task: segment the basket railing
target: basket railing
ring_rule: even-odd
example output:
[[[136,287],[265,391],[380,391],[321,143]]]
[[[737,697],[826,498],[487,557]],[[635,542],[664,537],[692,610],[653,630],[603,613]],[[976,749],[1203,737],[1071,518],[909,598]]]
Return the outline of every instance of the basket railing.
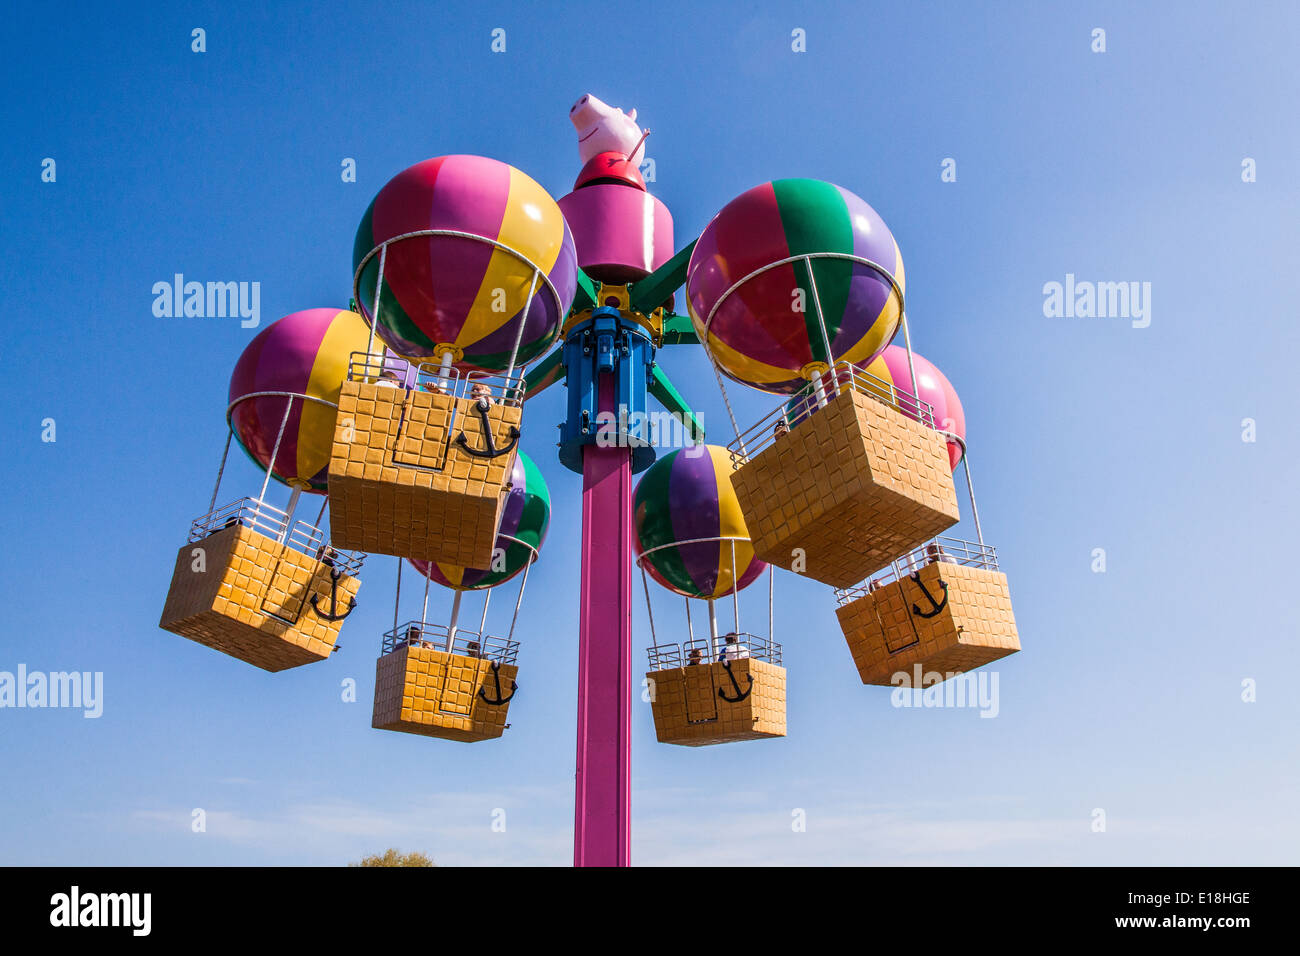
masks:
[[[348,380],[376,383],[411,390],[419,390],[449,395],[474,401],[487,400],[489,404],[498,402],[517,407],[523,403],[525,388],[523,374],[506,375],[473,370],[465,373],[452,364],[445,367],[433,362],[408,363],[393,355],[357,351],[351,353],[348,369]]]
[[[916,572],[930,564],[950,564],[999,571],[996,550],[993,546],[940,535],[893,562],[878,575],[859,585],[849,588],[836,590],[837,605],[842,606],[863,597],[870,592]]]
[[[760,660],[780,666],[782,662],[782,649],[780,644],[766,637],[745,632],[737,632],[733,634],[720,635],[716,638],[697,638],[685,641],[680,644],[658,644],[646,649],[651,670],[657,670],[751,658]],[[727,638],[735,637],[735,642],[728,643]]]
[[[312,557],[345,574],[354,575],[360,570],[365,558],[364,553],[337,549],[330,545],[325,532],[314,525],[302,520],[290,524],[289,515],[283,510],[265,501],[248,496],[231,502],[194,519],[191,525],[188,539],[192,544],[227,528],[239,525],[275,539],[289,548]]]
[[[798,393],[739,435],[727,447],[735,467],[772,444],[779,437],[797,427],[826,404],[844,392],[856,392],[870,397],[931,428],[936,428],[933,406],[906,390],[880,378],[860,367],[841,360],[830,369],[816,377]]]
[[[405,647],[422,647],[445,651],[463,656],[483,658],[504,665],[517,663],[519,642],[459,627],[453,630],[446,625],[429,623],[411,620],[383,634],[382,653],[388,654]]]

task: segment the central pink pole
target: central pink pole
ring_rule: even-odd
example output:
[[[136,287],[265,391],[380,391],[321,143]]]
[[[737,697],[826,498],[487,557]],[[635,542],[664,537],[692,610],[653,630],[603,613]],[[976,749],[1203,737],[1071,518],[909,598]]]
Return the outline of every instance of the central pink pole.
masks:
[[[583,449],[583,506],[574,853],[574,866],[628,866],[630,862],[631,602],[632,515],[630,449],[589,445]],[[612,407],[613,375],[604,374],[599,384],[599,408],[604,411]]]

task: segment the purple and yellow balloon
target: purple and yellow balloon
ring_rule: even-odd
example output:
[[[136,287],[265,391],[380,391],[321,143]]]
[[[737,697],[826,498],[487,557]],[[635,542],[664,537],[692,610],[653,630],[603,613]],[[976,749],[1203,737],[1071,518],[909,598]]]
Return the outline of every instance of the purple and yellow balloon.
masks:
[[[549,492],[541,473],[533,461],[521,451],[516,454],[494,552],[497,557],[490,569],[475,569],[415,559],[408,559],[415,568],[432,582],[459,591],[487,589],[509,581],[523,570],[544,541],[549,523],[550,509]]]
[[[291,487],[320,494],[325,491],[339,397],[352,352],[365,352],[369,331],[361,315],[344,309],[311,309],[289,314],[259,332],[244,350],[234,368],[229,385],[230,425],[239,444],[262,469],[270,468],[272,476]],[[410,367],[396,359],[387,360],[399,377],[414,374]]]
[[[811,179],[783,179],[754,187],[727,204],[707,226],[695,246],[687,268],[686,295],[695,330],[720,369],[739,382],[773,393],[792,394],[840,359],[864,367],[893,339],[901,319],[904,268],[898,246],[882,219],[866,202],[842,187]],[[881,272],[854,259],[868,260],[893,275],[897,290]]]
[[[398,354],[412,361],[438,362],[447,351],[459,369],[498,372],[508,369],[517,340],[516,368],[542,355],[555,340],[577,289],[577,258],[572,236],[555,200],[528,175],[502,162],[474,155],[452,155],[426,160],[399,173],[380,190],[363,217],[355,239],[353,263],[357,276],[356,299],[365,318],[371,320],[383,244],[404,235],[429,230],[445,230],[466,235],[417,236],[389,243],[383,253],[383,285],[375,333]],[[516,251],[539,269],[541,276],[534,283],[534,269],[502,246]]]
[[[749,586],[767,566],[755,556],[730,477],[733,467],[728,450],[707,444],[675,451],[657,460],[643,475],[634,494],[635,544],[642,567],[660,584],[689,598],[718,599]]]

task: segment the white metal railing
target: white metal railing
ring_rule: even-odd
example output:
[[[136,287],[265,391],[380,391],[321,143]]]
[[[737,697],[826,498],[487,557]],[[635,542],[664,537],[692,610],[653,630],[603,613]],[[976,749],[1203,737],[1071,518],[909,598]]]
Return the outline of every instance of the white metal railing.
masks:
[[[475,401],[486,399],[490,404],[498,402],[512,406],[519,406],[523,404],[525,388],[523,375],[501,375],[475,371],[465,373],[451,364],[441,365],[425,361],[412,365],[391,355],[354,351],[349,358],[348,378],[353,381],[378,382],[405,389],[427,391]],[[394,367],[399,361],[408,366],[406,371]]]
[[[451,629],[446,625],[409,621],[383,634],[382,653],[388,654],[405,647],[424,647],[460,655],[485,659],[504,665],[516,664],[519,642],[457,627],[449,642]]]
[[[734,439],[727,447],[734,467],[739,466],[822,408],[830,401],[845,392],[857,392],[871,397],[932,429],[936,427],[933,407],[905,389],[879,378],[860,367],[841,360],[829,370],[816,377],[802,390]]]
[[[240,525],[275,539],[296,551],[308,555],[345,574],[354,575],[359,571],[366,556],[361,552],[339,550],[328,544],[325,531],[305,521],[290,522],[287,512],[252,496],[242,498],[212,510],[193,520],[188,539],[192,544],[227,528]]]
[[[877,589],[918,571],[929,564],[949,564],[999,571],[996,550],[993,546],[940,535],[898,559],[877,576],[860,585],[845,589],[835,589],[837,605],[842,606],[856,600]]]
[[[716,642],[709,638],[692,639],[678,644],[657,644],[647,649],[650,670],[658,670],[747,658],[757,659],[782,666],[782,649],[780,644],[766,637],[743,632],[718,636]],[[734,642],[728,642],[727,638],[735,638]]]

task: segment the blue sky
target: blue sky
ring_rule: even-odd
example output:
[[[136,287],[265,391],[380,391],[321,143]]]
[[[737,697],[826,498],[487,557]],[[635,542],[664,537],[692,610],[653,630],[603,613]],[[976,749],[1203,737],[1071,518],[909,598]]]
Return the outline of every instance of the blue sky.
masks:
[[[554,521],[525,602],[519,692],[504,739],[469,746],[371,730],[370,697],[381,632],[391,623],[395,558],[371,557],[341,651],[326,662],[272,676],[156,628],[176,549],[207,502],[221,449],[227,377],[252,332],[231,319],[154,318],[151,285],[171,277],[261,282],[263,323],[298,309],[347,304],[353,232],[370,198],[395,172],[431,155],[473,151],[519,166],[559,197],[579,170],[568,108],[584,91],[639,112],[681,247],[735,194],[773,177],[814,176],[851,188],[881,212],[903,250],[915,347],[945,371],[963,399],[984,530],[1008,573],[1024,651],[999,663],[1000,714],[892,708],[888,690],[861,686],[836,623],[831,589],[784,573],[777,581],[776,627],[789,671],[788,738],[693,750],[656,744],[648,704],[634,712],[634,863],[1292,864],[1300,847],[1297,800],[1296,592],[1289,549],[1295,539],[1296,249],[1300,13],[1291,4],[813,4],[662,3],[636,6],[499,4],[25,5],[3,18],[6,136],[0,139],[3,283],[11,298],[4,394],[0,669],[103,671],[104,716],[92,721],[71,710],[0,710],[0,863],[337,864],[394,844],[454,864],[571,862],[580,478],[560,467],[547,443],[563,412],[561,388],[530,402],[525,443],[551,485]],[[1151,282],[1151,323],[1043,316],[1043,285],[1065,278]],[[727,420],[701,349],[666,351],[661,363],[724,444]],[[232,457],[222,497],[258,489],[253,465]],[[732,389],[741,420],[758,420],[773,399]],[[656,624],[684,628],[679,602],[657,592]],[[637,667],[650,634],[638,602]],[[342,158],[356,158],[358,183],[340,181]],[[192,28],[207,30],[207,53],[190,52]],[[507,30],[507,53],[489,51],[494,27]],[[807,30],[807,53],[790,51],[792,29]],[[359,702],[341,701],[343,679],[356,678]],[[207,832],[190,832],[192,809],[207,811]],[[940,163],[955,158],[957,182],[940,182]],[[41,182],[43,158],[57,160],[57,182]],[[1106,53],[1091,52],[1093,28],[1106,29]],[[764,595],[751,594],[744,608],[761,621]],[[1093,548],[1106,549],[1107,572],[1091,571]],[[1257,161],[1258,181],[1242,182],[1243,158]],[[56,419],[57,441],[40,441],[44,418]],[[1106,810],[1106,833],[1092,833],[1093,809]],[[510,600],[490,620],[506,626]]]

